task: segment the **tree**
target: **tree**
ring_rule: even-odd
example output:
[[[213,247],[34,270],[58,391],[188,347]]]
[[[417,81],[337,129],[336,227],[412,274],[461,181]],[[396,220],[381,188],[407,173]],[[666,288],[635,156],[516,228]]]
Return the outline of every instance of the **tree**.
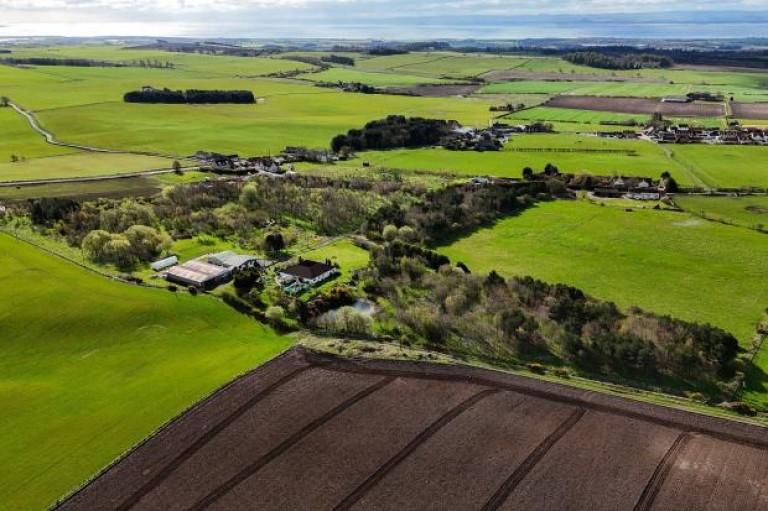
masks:
[[[522,177],[527,180],[530,180],[533,176],[534,172],[532,168],[530,167],[525,167],[522,172]]]
[[[670,193],[677,193],[679,190],[679,186],[674,178],[670,177],[671,178],[667,179],[665,183],[666,191]]]
[[[406,225],[401,227],[398,231],[398,235],[399,239],[409,243],[416,241],[417,236],[415,230],[411,227]]]
[[[102,230],[93,230],[83,239],[82,248],[88,258],[94,261],[101,262],[106,260],[105,246],[111,239],[111,235],[109,232]]]
[[[122,270],[132,270],[138,262],[138,260],[129,241],[123,235],[111,235],[111,238],[103,247],[105,259],[114,264],[118,268]]]
[[[127,229],[124,234],[126,238],[130,243],[133,252],[138,259],[142,261],[148,261],[156,257],[162,252],[170,248],[171,240],[167,234],[159,232],[153,228],[143,225],[134,225]]]
[[[11,154],[11,155],[10,159],[12,163],[16,163],[19,161],[19,157],[15,154]]]
[[[282,306],[271,306],[266,310],[265,315],[266,319],[272,322],[278,322],[284,320],[285,312]]]
[[[182,167],[181,163],[177,160],[174,160],[172,167],[175,173],[179,175],[183,174]]]
[[[385,226],[382,232],[382,237],[383,235],[384,240],[389,242],[393,241],[397,238],[398,234],[398,228],[394,225],[390,224]]]
[[[266,235],[263,242],[265,251],[270,254],[275,254],[281,252],[285,247],[285,242],[283,237],[281,233],[275,232]]]
[[[0,107],[8,107],[10,103],[10,99],[6,96],[1,96],[0,99]]]

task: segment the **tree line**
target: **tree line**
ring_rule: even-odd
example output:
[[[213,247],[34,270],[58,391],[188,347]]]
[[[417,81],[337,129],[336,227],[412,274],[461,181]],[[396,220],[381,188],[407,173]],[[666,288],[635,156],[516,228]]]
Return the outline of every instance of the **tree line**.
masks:
[[[184,91],[178,90],[174,91],[167,88],[162,89],[146,88],[141,90],[127,92],[124,96],[124,101],[131,103],[142,103],[185,104],[218,104],[222,103],[237,104],[253,104],[256,100],[252,91],[244,90],[203,90],[191,89]]]
[[[577,65],[583,65],[596,68],[618,70],[628,70],[650,68],[668,68],[674,66],[674,61],[669,57],[645,53],[639,54],[631,53],[620,55],[612,55],[596,52],[572,52],[564,55],[562,59]]]
[[[158,60],[142,60],[126,62],[112,62],[99,60],[80,58],[59,58],[37,57],[28,57],[24,58],[5,58],[0,60],[3,64],[16,65],[50,66],[85,67],[132,67],[153,68],[170,69],[174,68],[174,64],[168,61],[162,62]]]

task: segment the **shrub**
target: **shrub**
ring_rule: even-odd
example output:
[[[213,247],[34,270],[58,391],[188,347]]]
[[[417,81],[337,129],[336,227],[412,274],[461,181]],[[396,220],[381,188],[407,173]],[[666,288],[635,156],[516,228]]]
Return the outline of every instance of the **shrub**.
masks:
[[[536,374],[544,375],[547,371],[545,366],[539,363],[528,363],[527,365],[526,363],[526,368],[530,371]]]

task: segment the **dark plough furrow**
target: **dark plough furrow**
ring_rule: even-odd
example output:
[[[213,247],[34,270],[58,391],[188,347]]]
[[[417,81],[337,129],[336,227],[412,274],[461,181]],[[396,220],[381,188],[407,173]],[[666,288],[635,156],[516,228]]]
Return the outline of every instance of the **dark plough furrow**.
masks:
[[[483,511],[495,511],[506,501],[509,496],[537,464],[558,441],[571,429],[576,425],[586,412],[586,410],[581,408],[576,410],[554,431],[532,451],[529,455],[517,468],[512,474],[499,488],[483,507]]]
[[[468,410],[485,398],[501,391],[497,389],[488,389],[475,394],[445,414],[418,435],[405,447],[377,470],[340,503],[336,506],[335,511],[346,511],[363,497],[366,493],[383,479],[387,474],[404,460],[421,445],[440,430],[464,412]]]
[[[133,507],[144,497],[197,452],[225,429],[237,420],[251,408],[280,387],[304,372],[316,366],[309,365],[300,368],[288,374],[254,396],[205,433],[175,458],[142,487],[129,498],[117,507],[115,511],[126,511]]]
[[[263,456],[221,485],[191,507],[189,511],[201,511],[207,508],[248,478],[253,475],[311,433],[347,409],[396,380],[396,377],[386,377],[342,403],[301,429]]]
[[[635,511],[647,511],[651,508],[667,477],[675,463],[676,459],[690,440],[692,435],[688,433],[681,433],[677,438],[660,462],[646,486],[637,503],[634,508]]]

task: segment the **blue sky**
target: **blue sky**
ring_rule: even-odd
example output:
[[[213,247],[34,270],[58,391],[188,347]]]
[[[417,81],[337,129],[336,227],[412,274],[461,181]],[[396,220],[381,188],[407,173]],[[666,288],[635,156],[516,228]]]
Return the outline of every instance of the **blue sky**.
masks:
[[[693,37],[697,30],[702,37],[763,36],[768,18],[768,0],[697,0],[693,2],[671,2],[667,0],[475,0],[422,1],[413,0],[0,0],[0,35],[127,35],[252,37],[257,38],[292,37],[402,38],[406,39],[486,37],[495,38],[609,36],[648,37]]]

